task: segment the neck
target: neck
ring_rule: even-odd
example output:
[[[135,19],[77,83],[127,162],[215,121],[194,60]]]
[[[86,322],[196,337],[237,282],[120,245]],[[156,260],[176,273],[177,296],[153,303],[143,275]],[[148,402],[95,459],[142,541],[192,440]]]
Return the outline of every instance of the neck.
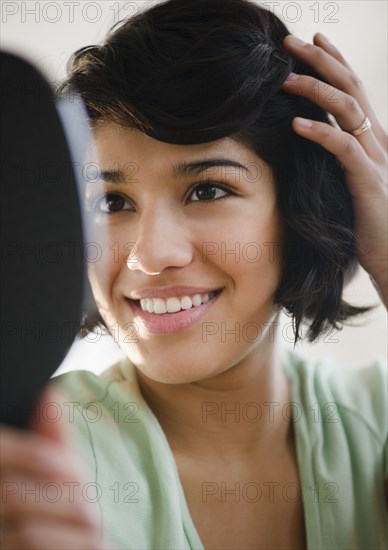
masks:
[[[236,364],[217,376],[186,384],[165,384],[152,380],[137,370],[137,376],[142,394],[164,430],[173,452],[202,459],[213,459],[225,455],[231,459],[259,455],[270,445],[273,451],[282,451],[288,443],[291,425],[288,415],[282,415],[283,406],[290,401],[288,383],[280,362],[277,338],[272,342],[260,343]]]

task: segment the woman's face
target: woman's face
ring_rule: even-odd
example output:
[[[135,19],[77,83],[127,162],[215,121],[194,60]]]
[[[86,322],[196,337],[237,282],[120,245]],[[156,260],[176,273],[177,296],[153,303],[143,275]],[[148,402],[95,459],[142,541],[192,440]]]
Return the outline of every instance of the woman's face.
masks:
[[[96,129],[95,134],[103,185],[88,183],[86,198],[90,215],[96,230],[105,229],[109,238],[101,246],[100,259],[89,264],[88,271],[93,293],[101,314],[111,333],[130,359],[145,375],[159,382],[186,383],[212,377],[232,367],[272,343],[273,332],[270,324],[278,310],[272,301],[280,276],[283,223],[276,204],[275,188],[270,168],[249,149],[229,138],[199,145],[172,145],[157,141],[137,130],[122,128],[112,123],[104,123]]]

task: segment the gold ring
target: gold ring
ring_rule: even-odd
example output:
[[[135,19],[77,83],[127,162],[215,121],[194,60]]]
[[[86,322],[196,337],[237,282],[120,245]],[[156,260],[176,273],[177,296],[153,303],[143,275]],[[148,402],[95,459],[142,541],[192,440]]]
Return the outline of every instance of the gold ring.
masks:
[[[357,136],[361,134],[371,128],[372,128],[372,125],[368,117],[365,117],[365,118],[361,125],[357,128],[353,130],[348,132],[355,136]]]

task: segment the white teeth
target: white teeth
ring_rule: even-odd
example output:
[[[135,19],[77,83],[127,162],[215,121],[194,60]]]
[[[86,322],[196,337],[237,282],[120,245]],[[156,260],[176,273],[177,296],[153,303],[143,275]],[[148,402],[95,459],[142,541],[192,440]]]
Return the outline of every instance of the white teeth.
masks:
[[[193,303],[189,296],[184,296],[181,300],[181,307],[183,310],[187,310],[191,308],[193,305]]]
[[[201,297],[199,294],[195,294],[197,295],[194,295],[192,301],[194,306],[198,306],[201,305],[202,302]]]
[[[162,314],[167,313],[167,306],[165,301],[159,298],[158,298],[154,300],[154,313],[158,314]]]
[[[167,312],[170,313],[174,313],[180,311],[181,307],[180,299],[173,297],[167,299]]]
[[[191,296],[191,297],[187,295],[180,298],[176,297],[171,297],[167,299],[159,298],[152,299],[152,298],[141,299],[140,303],[142,310],[151,313],[160,314],[171,313],[175,313],[181,310],[188,310],[193,307],[197,307],[204,303],[208,302],[215,294],[215,292],[211,292],[202,295],[198,294]]]

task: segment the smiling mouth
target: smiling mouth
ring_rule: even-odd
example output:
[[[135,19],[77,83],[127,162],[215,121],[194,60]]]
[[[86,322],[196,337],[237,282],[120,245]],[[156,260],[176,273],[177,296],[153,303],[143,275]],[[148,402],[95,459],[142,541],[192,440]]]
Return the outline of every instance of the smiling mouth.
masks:
[[[207,293],[190,295],[186,295],[178,297],[160,298],[147,298],[139,300],[129,299],[127,300],[137,308],[139,308],[145,313],[153,314],[167,317],[181,312],[195,309],[211,301],[222,292],[223,288]]]

